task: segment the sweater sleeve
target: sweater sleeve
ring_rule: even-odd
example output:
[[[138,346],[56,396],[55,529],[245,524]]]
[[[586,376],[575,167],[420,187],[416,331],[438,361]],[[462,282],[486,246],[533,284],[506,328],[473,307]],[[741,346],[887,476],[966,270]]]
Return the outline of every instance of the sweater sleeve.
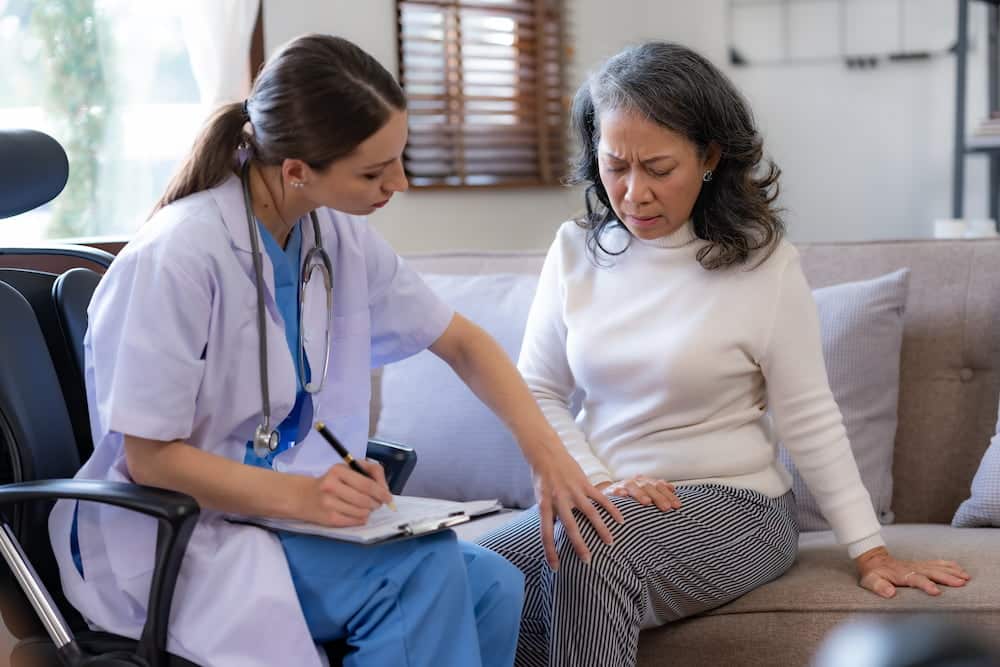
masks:
[[[769,406],[778,434],[840,543],[847,545],[852,558],[870,549],[884,544],[869,494],[863,485],[847,436],[842,417],[830,388],[823,357],[817,308],[796,256],[788,261],[781,276],[770,335],[759,361],[766,383]]]
[[[592,484],[614,480],[611,474],[594,453],[583,432],[575,421],[570,409],[570,399],[576,387],[574,378],[568,363],[566,349],[566,327],[562,312],[562,286],[558,236],[546,257],[527,322],[518,363],[518,368],[545,416]]]

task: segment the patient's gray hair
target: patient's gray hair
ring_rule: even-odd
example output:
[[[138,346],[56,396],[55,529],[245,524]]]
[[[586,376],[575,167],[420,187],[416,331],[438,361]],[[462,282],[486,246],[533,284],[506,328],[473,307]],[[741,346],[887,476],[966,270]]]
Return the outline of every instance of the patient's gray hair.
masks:
[[[569,183],[586,185],[587,215],[577,223],[588,230],[588,245],[592,253],[619,254],[601,246],[601,236],[609,226],[620,225],[599,176],[597,153],[601,114],[617,110],[633,111],[689,139],[703,156],[713,142],[721,148],[721,158],[710,182],[703,187],[692,212],[695,235],[709,242],[698,254],[698,261],[708,270],[745,263],[758,249],[769,253],[784,235],[784,224],[774,203],[778,195],[779,168],[763,155],[762,141],[747,102],[728,78],[705,58],[684,46],[666,42],[648,42],[625,50],[607,60],[579,89],[573,102],[572,121],[580,145]]]

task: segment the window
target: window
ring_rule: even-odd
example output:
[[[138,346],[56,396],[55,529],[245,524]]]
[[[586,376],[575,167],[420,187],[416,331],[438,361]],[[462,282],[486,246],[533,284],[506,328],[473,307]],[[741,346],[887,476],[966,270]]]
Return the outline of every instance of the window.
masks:
[[[567,138],[562,5],[561,0],[397,0],[400,78],[408,100],[410,123],[409,141],[403,158],[412,187],[459,187],[556,185],[565,174]]]
[[[217,100],[206,96],[204,75],[199,79],[192,64],[196,55],[202,62],[221,58],[211,51],[224,39],[205,40],[214,20],[209,3],[173,2],[136,2],[132,0],[0,0],[0,42],[5,46],[0,65],[0,128],[33,128],[54,136],[68,152],[71,176],[64,191],[46,206],[0,223],[0,241],[11,246],[54,238],[128,235],[144,221]],[[229,19],[230,33],[249,36],[257,16],[257,4],[247,2],[238,20]],[[225,78],[240,85],[236,73]],[[217,93],[221,83],[208,92]],[[242,62],[249,62],[243,49]]]

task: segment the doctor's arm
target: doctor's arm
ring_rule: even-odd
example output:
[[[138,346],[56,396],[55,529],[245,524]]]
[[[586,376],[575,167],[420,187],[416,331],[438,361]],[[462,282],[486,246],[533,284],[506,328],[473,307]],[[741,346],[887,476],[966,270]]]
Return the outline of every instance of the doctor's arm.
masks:
[[[375,477],[375,481],[357,473],[344,464],[334,466],[320,478],[278,472],[247,465],[196,448],[181,440],[166,442],[135,437],[125,434],[124,438],[126,457],[129,473],[135,482],[185,493],[194,497],[202,507],[232,514],[293,519],[337,527],[363,525],[374,509],[391,499],[381,467],[373,463],[358,461]]]
[[[573,513],[574,508],[587,518],[603,541],[610,544],[612,539],[594,504],[599,504],[619,523],[624,522],[621,514],[606,495],[592,485],[545,418],[521,376],[499,344],[483,330],[459,314],[455,314],[444,333],[430,346],[430,350],[447,363],[470,388],[510,429],[535,473],[536,496],[539,503],[543,542],[548,562],[555,569],[558,565],[554,536],[554,519],[559,518],[577,554],[587,563],[591,555],[582,538]]]

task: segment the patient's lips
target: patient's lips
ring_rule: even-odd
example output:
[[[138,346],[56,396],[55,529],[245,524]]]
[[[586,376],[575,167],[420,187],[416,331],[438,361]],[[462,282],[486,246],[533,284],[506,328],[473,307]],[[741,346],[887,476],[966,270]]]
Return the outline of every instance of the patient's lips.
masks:
[[[661,219],[659,215],[654,216],[640,217],[631,215],[627,215],[630,224],[640,228],[647,227],[651,227],[658,223]]]

